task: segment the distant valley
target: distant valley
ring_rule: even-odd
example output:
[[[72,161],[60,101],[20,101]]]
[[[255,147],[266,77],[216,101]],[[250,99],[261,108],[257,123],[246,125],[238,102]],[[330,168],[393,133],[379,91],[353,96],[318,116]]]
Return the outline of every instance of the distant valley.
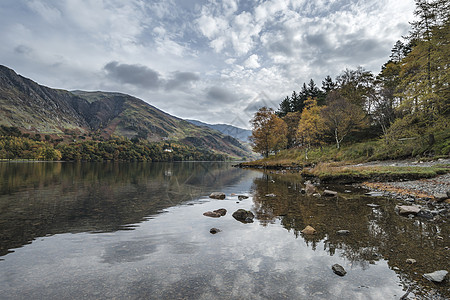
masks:
[[[246,143],[250,142],[249,137],[251,136],[252,132],[253,131],[244,129],[234,126],[226,124],[208,124],[200,121],[194,120],[186,120],[189,122],[197,126],[202,126],[210,128],[218,131],[226,135],[232,136],[233,137],[238,140]]]

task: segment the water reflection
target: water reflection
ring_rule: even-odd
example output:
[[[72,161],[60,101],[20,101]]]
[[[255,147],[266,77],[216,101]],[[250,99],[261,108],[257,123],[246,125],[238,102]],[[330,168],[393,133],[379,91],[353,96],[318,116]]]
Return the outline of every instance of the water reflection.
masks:
[[[37,237],[68,232],[106,232],[133,229],[133,224],[140,222],[168,207],[177,205],[183,202],[195,199],[217,188],[238,183],[242,176],[242,172],[223,163],[137,163],[133,164],[97,163],[92,164],[74,163],[0,163],[0,256],[6,254],[12,248],[16,248],[28,243]]]
[[[1,185],[0,203],[1,243],[3,254],[13,249],[0,263],[0,299],[279,299],[399,299],[408,285],[415,284],[414,296],[433,299],[448,298],[448,281],[440,285],[427,283],[420,275],[439,269],[449,269],[448,250],[448,223],[398,217],[394,212],[394,202],[390,199],[365,197],[359,189],[348,186],[328,186],[340,193],[338,198],[318,198],[301,195],[303,180],[294,174],[276,175],[232,168],[225,164],[204,163],[172,164],[30,164],[0,165]],[[231,213],[240,208],[253,211],[258,219],[253,223],[245,224],[235,220]],[[207,218],[202,213],[224,207],[229,212],[221,218]],[[341,264],[348,272],[344,277],[337,277],[330,268],[335,263]],[[226,192],[226,200],[213,200],[206,196],[213,191]],[[300,232],[308,224],[318,230],[316,235],[304,236]],[[250,198],[240,201],[233,193],[248,193]],[[208,233],[212,226],[223,230],[215,235]],[[406,258],[416,258],[417,264],[407,265]],[[338,235],[337,230],[350,230],[350,235]],[[375,208],[365,205],[373,202],[379,205]]]
[[[279,219],[283,227],[293,233],[297,238],[301,236],[312,249],[316,250],[319,244],[323,242],[323,249],[330,255],[335,255],[337,251],[352,264],[367,269],[381,260],[387,260],[390,268],[398,272],[405,286],[417,282],[426,289],[415,294],[424,294],[428,288],[434,288],[446,297],[450,297],[448,281],[442,284],[433,284],[422,278],[422,274],[442,269],[450,271],[450,225],[444,220],[431,221],[418,218],[411,219],[398,216],[395,212],[396,201],[381,197],[367,197],[357,187],[330,185],[321,189],[331,189],[339,192],[339,197],[320,197],[310,196],[300,193],[302,179],[296,175],[266,174],[254,180],[254,199],[257,216],[263,226],[272,223]],[[317,230],[317,235],[303,235],[299,232],[309,224]],[[350,235],[339,235],[338,230],[350,230]],[[418,263],[412,265],[405,262],[409,258],[414,258]],[[371,207],[366,204],[377,203],[378,207]],[[268,197],[267,194],[275,194],[277,197]]]

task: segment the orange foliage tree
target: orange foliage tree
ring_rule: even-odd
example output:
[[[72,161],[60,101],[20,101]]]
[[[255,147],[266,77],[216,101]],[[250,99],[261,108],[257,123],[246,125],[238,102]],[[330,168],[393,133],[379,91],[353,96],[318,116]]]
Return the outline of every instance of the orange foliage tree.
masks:
[[[252,134],[250,138],[252,142],[253,151],[260,153],[265,157],[268,157],[270,153],[274,152],[275,153],[286,147],[287,141],[286,134],[287,136],[287,126],[283,120],[276,115],[272,108],[262,107],[255,114],[251,121],[252,127]]]

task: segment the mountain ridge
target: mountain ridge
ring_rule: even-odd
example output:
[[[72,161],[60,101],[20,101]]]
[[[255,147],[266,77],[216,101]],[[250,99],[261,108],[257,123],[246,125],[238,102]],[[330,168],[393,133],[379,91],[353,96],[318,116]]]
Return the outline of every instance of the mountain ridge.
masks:
[[[230,125],[221,123],[217,124],[211,124],[205,123],[201,121],[190,119],[185,120],[197,126],[205,126],[213,129],[223,133],[223,134],[231,136],[245,143],[249,143],[250,142],[249,137],[251,136],[252,132],[253,131]]]
[[[199,127],[187,121],[169,114],[138,98],[123,93],[98,91],[92,92],[76,90],[71,92],[66,90],[49,88],[18,74],[13,70],[0,64],[0,125],[16,127],[25,132],[59,136],[69,133],[76,135],[90,136],[95,135],[101,138],[106,139],[116,136],[122,136],[130,139],[135,138],[143,139],[150,142],[175,141],[191,146],[207,149],[236,158],[248,157],[251,153],[248,148],[235,139],[210,128]]]

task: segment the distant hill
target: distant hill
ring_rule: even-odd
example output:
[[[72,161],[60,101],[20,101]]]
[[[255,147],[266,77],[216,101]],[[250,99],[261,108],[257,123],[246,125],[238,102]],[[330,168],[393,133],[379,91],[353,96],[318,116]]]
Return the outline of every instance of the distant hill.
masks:
[[[200,121],[194,120],[186,120],[189,122],[197,126],[202,126],[211,128],[220,132],[226,135],[232,136],[233,137],[241,141],[246,143],[250,142],[249,139],[252,133],[252,131],[226,124],[210,124],[204,123]]]
[[[129,138],[141,138],[152,142],[165,141],[177,141],[190,146],[204,148],[237,158],[248,157],[252,155],[248,148],[232,137],[210,128],[200,127],[166,113],[140,99],[122,93],[100,92],[70,91],[48,88],[17,74],[11,69],[0,65],[0,125],[19,127],[22,132],[55,135],[62,135],[68,132],[74,132],[87,135],[92,134],[100,135],[106,139],[112,136],[121,136]]]

